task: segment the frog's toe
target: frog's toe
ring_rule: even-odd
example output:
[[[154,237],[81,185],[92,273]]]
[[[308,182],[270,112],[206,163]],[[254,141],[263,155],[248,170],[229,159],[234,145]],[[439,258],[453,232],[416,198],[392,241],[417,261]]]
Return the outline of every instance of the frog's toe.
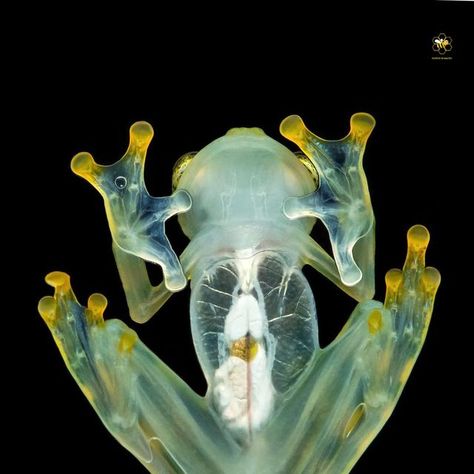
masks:
[[[68,274],[60,271],[54,271],[45,276],[45,281],[54,288],[54,296],[46,296],[41,299],[38,305],[38,311],[48,326],[52,331],[63,323],[62,319],[67,316],[69,307],[76,302],[77,305],[77,300],[72,290],[70,283],[70,278]]]
[[[53,334],[61,332],[65,333],[71,331],[74,327],[77,332],[81,327],[84,332],[88,326],[104,323],[103,314],[107,305],[107,300],[104,295],[97,293],[92,294],[89,298],[87,308],[82,307],[78,302],[70,284],[70,276],[65,272],[55,271],[48,274],[45,278],[46,283],[54,288],[54,296],[46,296],[41,299],[38,305],[38,311],[49,327]]]
[[[54,288],[54,296],[44,296],[38,303],[38,311],[48,326],[59,349],[68,367],[73,374],[81,383],[86,383],[87,373],[93,360],[94,345],[91,341],[93,332],[105,326],[103,316],[107,303],[105,296],[97,293],[90,295],[88,302],[88,306],[84,307],[79,304],[71,287],[69,275],[63,272],[56,271],[48,274],[44,280]]]
[[[386,294],[384,306],[391,312],[394,330],[398,341],[399,352],[404,354],[404,358],[407,354],[413,354],[413,361],[418,353],[424,341],[431,317],[435,296],[441,280],[440,272],[432,267],[425,267],[425,256],[429,241],[429,231],[423,226],[417,225],[410,228],[407,234],[408,247],[406,260],[402,270],[398,269],[393,269],[386,273]]]

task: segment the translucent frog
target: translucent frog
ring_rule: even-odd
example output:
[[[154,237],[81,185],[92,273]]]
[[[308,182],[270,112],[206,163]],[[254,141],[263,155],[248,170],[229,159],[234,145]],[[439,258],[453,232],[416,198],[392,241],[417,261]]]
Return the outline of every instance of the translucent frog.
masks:
[[[440,277],[437,270],[424,264],[429,232],[419,224],[408,230],[408,250],[404,267],[387,272],[385,303],[372,300],[374,293],[374,218],[362,160],[366,143],[376,121],[370,114],[353,114],[348,135],[340,140],[326,141],[309,132],[299,116],[290,116],[281,123],[280,132],[302,150],[296,154],[257,128],[234,128],[198,152],[185,155],[176,163],[173,174],[173,195],[153,198],[146,190],[143,171],[146,152],[154,132],[146,121],[131,126],[129,150],[116,164],[99,166],[87,152],[74,156],[71,169],[91,183],[102,195],[112,235],[114,254],[133,321],[145,323],[170,297],[191,282],[190,316],[195,349],[209,386],[205,398],[199,396],[139,341],[137,334],[118,319],[104,321],[103,314],[108,300],[101,294],[91,294],[86,308],[77,303],[67,274],[53,271],[45,279],[56,291],[40,300],[39,311],[49,327],[68,368],[111,434],[151,472],[190,473],[348,473],[391,414],[424,342]],[[316,307],[312,291],[301,270],[307,263],[359,302],[336,340],[323,349],[319,347]],[[178,259],[165,234],[165,221],[175,214],[190,243]],[[332,257],[309,235],[317,219],[322,221],[330,235]],[[144,261],[161,265],[164,282],[152,287]]]

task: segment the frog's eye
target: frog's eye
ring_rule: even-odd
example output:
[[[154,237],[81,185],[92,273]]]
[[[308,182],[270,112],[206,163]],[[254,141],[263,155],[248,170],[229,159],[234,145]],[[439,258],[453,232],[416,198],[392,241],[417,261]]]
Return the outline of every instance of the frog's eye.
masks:
[[[176,162],[173,168],[172,179],[172,191],[174,192],[178,186],[181,177],[188,165],[197,153],[198,152],[189,152],[182,155]]]
[[[114,181],[115,185],[118,188],[116,189],[123,190],[127,185],[127,178],[123,176],[117,176]]]
[[[319,185],[319,176],[316,168],[314,164],[303,151],[295,151],[294,154],[298,160],[302,163],[309,172],[315,184],[315,189],[317,189]]]

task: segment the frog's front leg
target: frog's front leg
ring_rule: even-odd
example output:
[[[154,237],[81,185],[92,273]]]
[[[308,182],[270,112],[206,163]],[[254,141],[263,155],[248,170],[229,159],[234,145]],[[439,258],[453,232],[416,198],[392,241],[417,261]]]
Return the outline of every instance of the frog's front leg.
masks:
[[[284,212],[288,218],[293,219],[309,216],[320,218],[328,230],[335,262],[335,266],[327,254],[317,243],[305,248],[307,261],[346,291],[360,301],[373,297],[374,291],[374,218],[366,179],[362,165],[362,159],[366,144],[376,120],[370,115],[365,113],[359,113],[352,116],[350,131],[347,136],[340,140],[324,140],[308,130],[299,116],[290,116],[283,121],[280,128],[282,134],[297,144],[312,162],[317,171],[319,184],[315,191],[305,196],[288,198],[284,204]]]
[[[114,242],[112,246],[115,259],[124,290],[131,317],[136,322],[143,323],[150,319],[173,294],[166,286],[164,280],[158,286],[153,286],[150,281],[145,262],[142,258],[136,256],[125,251]]]
[[[425,268],[425,254],[429,237],[428,231],[422,226],[413,226],[408,233],[408,251],[403,271],[391,270],[386,275],[387,292],[384,304],[374,301],[368,301],[359,304],[336,340],[328,347],[316,354],[306,375],[287,402],[284,408],[272,422],[277,426],[292,426],[291,433],[269,429],[269,445],[281,445],[281,451],[287,453],[287,465],[293,472],[348,473],[352,467],[382,427],[392,412],[423,345],[431,316],[435,294],[440,282],[439,271],[430,267]]]
[[[178,259],[165,234],[164,223],[172,215],[187,211],[191,206],[191,198],[185,190],[179,190],[170,196],[160,197],[153,197],[147,192],[144,181],[144,164],[148,146],[153,136],[152,126],[145,122],[137,122],[130,128],[130,143],[126,153],[118,162],[109,166],[98,165],[89,153],[80,153],[73,158],[71,165],[73,171],[87,180],[99,191],[104,200],[108,220],[116,250],[115,255],[127,292],[128,301],[131,306],[132,316],[137,315],[137,320],[147,320],[141,308],[136,308],[136,294],[140,293],[150,300],[156,297],[160,298],[167,293],[161,288],[155,291],[151,291],[145,266],[140,264],[138,258],[159,264],[163,270],[165,286],[171,292],[181,290],[186,284],[186,279]],[[138,277],[138,282],[132,283],[132,277]],[[125,253],[137,258],[125,258]]]
[[[82,307],[77,301],[72,291],[68,275],[61,272],[53,272],[46,277],[46,281],[55,288],[54,297],[46,296],[40,301],[38,309],[51,331],[67,367],[110,432],[152,472],[224,472],[225,463],[231,462],[237,447],[216,421],[205,400],[198,396],[175,374],[140,342],[135,332],[119,320],[104,321],[103,315],[107,302],[103,295],[93,294],[89,299],[87,308]]]

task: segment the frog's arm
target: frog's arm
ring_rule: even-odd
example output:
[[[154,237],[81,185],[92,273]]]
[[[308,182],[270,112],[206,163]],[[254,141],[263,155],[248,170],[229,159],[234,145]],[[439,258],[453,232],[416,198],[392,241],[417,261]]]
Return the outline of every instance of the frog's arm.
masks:
[[[112,246],[115,259],[126,297],[131,317],[135,322],[143,323],[149,320],[173,294],[166,286],[164,280],[158,286],[153,286],[150,281],[145,262],[142,258],[138,257],[123,250],[113,241]]]
[[[315,240],[308,236],[304,236],[301,243],[301,257],[304,263],[310,265],[353,298],[358,301],[364,301],[373,297],[374,293],[374,283],[373,274],[363,273],[361,282],[353,286],[345,285],[341,280],[338,269],[334,260]],[[367,253],[366,258],[374,258],[374,251]]]
[[[284,408],[272,419],[265,432],[267,447],[278,446],[281,457],[274,462],[283,462],[280,472],[348,473],[357,460],[377,434],[393,411],[423,345],[431,317],[435,295],[440,282],[440,273],[434,268],[425,266],[425,254],[429,237],[428,231],[422,226],[413,226],[408,233],[408,253],[403,270],[390,270],[386,276],[386,296],[384,304],[371,300],[359,304],[336,340],[326,348],[316,353],[310,366],[284,404]]]
[[[125,289],[132,316],[142,322],[150,317],[149,311],[138,305],[138,298],[146,297],[145,306],[156,307],[158,303],[166,301],[170,293],[184,288],[186,280],[178,258],[172,248],[165,234],[164,223],[172,215],[187,211],[191,206],[191,198],[185,190],[179,190],[170,196],[162,197],[153,197],[147,192],[144,181],[144,165],[147,149],[153,135],[152,127],[147,122],[137,122],[130,128],[130,142],[127,152],[118,162],[109,166],[98,165],[89,153],[80,153],[73,158],[71,165],[73,171],[87,180],[98,190],[104,199],[105,207],[114,245],[114,252]],[[155,288],[151,287],[144,262],[140,259],[159,264],[163,268],[164,284]]]
[[[48,296],[41,298],[38,309],[49,328],[69,370],[105,425],[118,441],[128,449],[153,473],[172,472],[224,472],[226,463],[231,463],[235,454],[238,450],[236,444],[222,428],[205,400],[196,394],[140,341],[135,332],[117,319],[104,321],[103,316],[107,301],[102,294],[90,295],[87,308],[82,307],[77,301],[71,288],[69,276],[61,272],[53,272],[46,277],[46,281],[55,289],[54,297]]]
[[[366,179],[362,165],[362,159],[367,140],[375,124],[375,119],[370,115],[363,112],[351,116],[351,126],[349,134],[341,140],[328,141],[320,138],[308,130],[299,116],[290,116],[281,123],[280,130],[283,135],[297,144],[313,163],[319,175],[319,186],[313,193],[300,197],[289,197],[284,204],[284,211],[287,217],[291,219],[310,216],[320,218],[328,230],[335,262],[337,273],[323,249],[316,243],[306,246],[306,261],[359,300],[370,298],[374,295],[374,218]]]

